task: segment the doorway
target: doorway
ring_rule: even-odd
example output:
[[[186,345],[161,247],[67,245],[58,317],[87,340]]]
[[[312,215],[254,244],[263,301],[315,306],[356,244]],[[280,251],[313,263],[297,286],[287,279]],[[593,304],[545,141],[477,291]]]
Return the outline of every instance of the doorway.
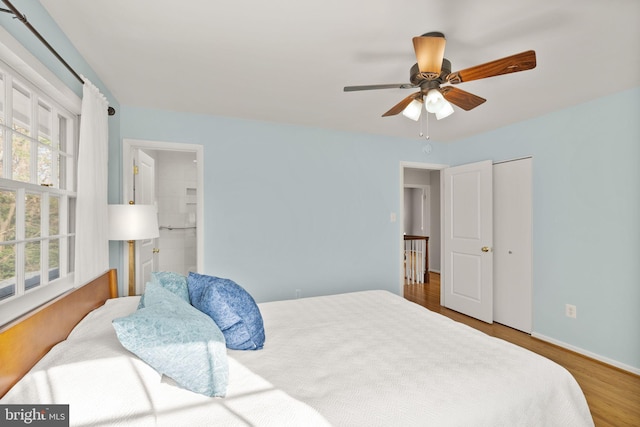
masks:
[[[202,272],[204,258],[203,183],[203,149],[202,145],[126,139],[123,142],[123,197],[124,201],[137,200],[140,184],[136,183],[135,166],[139,166],[140,158],[153,159],[155,174],[153,186],[146,185],[145,188],[153,187],[153,191],[153,195],[145,195],[145,204],[152,204],[157,207],[160,236],[154,248],[153,268],[144,268],[136,262],[135,271],[141,273],[137,280],[137,293],[142,293],[152,271],[171,271],[186,275],[189,271]]]
[[[531,334],[533,304],[532,295],[532,157],[525,157],[491,164],[494,197],[492,202],[493,244],[487,248],[493,257],[493,296],[490,301],[493,306],[490,316],[495,321]],[[401,211],[403,216],[404,203],[405,169],[431,170],[434,174],[442,173],[446,167],[449,171],[470,165],[462,165],[453,169],[447,166],[412,163],[401,163]],[[431,189],[440,191],[440,228],[431,227],[431,234],[435,237],[444,236],[444,207],[445,203],[444,180],[440,174],[441,179],[438,186],[431,182]],[[440,305],[451,308],[445,301],[445,282],[453,277],[442,268],[440,272]],[[443,245],[440,240],[437,245],[433,245],[434,253],[445,255]],[[436,265],[440,265],[439,257]],[[463,310],[463,314],[470,315]]]
[[[400,231],[399,240],[400,283],[401,295],[404,295],[405,273],[405,258],[404,235],[414,233],[418,230],[428,236],[428,267],[429,271],[440,273],[442,248],[441,247],[441,171],[449,165],[408,162],[400,162],[400,217],[403,221]],[[429,210],[422,216],[418,214],[418,220],[413,222],[415,226],[411,226],[410,231],[405,227],[405,223],[409,217],[416,217],[416,211],[421,211],[420,207],[413,213],[406,211],[417,203],[409,203],[405,198],[414,196],[421,197],[424,191],[425,197],[428,193],[428,200],[425,200],[424,208]],[[420,224],[421,220],[426,222]]]

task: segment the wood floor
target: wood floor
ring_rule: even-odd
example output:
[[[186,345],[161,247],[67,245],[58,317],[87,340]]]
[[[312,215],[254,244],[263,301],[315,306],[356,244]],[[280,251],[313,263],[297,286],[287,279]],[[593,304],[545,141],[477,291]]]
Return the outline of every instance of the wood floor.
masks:
[[[404,290],[405,298],[422,306],[477,329],[489,335],[500,338],[530,350],[550,359],[563,366],[574,376],[584,392],[596,426],[605,427],[640,426],[640,376],[619,369],[554,345],[534,338],[527,334],[497,323],[488,324],[446,308],[440,305],[440,274],[430,273],[430,284],[405,285]]]

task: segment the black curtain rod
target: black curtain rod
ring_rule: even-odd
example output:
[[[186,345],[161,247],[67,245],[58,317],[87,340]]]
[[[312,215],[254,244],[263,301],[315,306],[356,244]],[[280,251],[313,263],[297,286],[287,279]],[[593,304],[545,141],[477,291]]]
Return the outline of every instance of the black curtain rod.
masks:
[[[84,84],[82,77],[73,69],[47,41],[27,20],[26,16],[20,13],[9,0],[1,0],[6,4],[9,9],[0,8],[0,11],[6,13],[13,14],[15,19],[17,19],[23,23],[48,49],[68,70],[81,84]],[[109,105],[108,110],[108,115],[115,115],[115,109]]]

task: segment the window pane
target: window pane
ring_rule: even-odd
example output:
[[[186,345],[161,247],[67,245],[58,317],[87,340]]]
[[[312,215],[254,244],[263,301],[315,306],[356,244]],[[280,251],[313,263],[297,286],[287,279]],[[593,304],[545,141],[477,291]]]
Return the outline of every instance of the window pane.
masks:
[[[76,204],[76,198],[74,197],[69,197],[68,202],[69,203],[68,210],[69,214],[68,215],[68,225],[67,223],[68,229],[68,233],[71,234],[75,234],[76,230],[75,231],[75,226],[76,220],[75,222]]]
[[[60,199],[59,197],[51,195],[49,199],[49,235],[54,236],[60,234],[60,226],[59,228],[60,214],[59,209]]]
[[[0,129],[0,178],[5,176],[4,175],[4,160],[5,156],[4,151],[4,129]]]
[[[25,238],[30,238],[39,237],[41,230],[41,197],[37,194],[27,194],[25,198]]]
[[[75,236],[70,236],[68,240],[68,270],[66,270],[70,273],[74,272],[75,268]]]
[[[39,240],[35,242],[27,242],[25,245],[25,291],[40,285],[41,281],[40,272],[40,260],[41,244]]]
[[[13,137],[12,154],[13,160],[12,168],[13,174],[12,178],[19,181],[28,182],[30,181],[30,140],[19,134],[14,134]]]
[[[58,147],[62,152],[67,152],[68,148],[67,139],[68,132],[67,131],[67,118],[60,116],[58,116],[58,127],[59,131],[58,140]]]
[[[4,110],[5,90],[5,84],[4,77],[1,73],[0,76],[0,124],[4,124],[5,122],[4,114],[5,108]]]
[[[48,145],[52,144],[51,138],[52,130],[52,116],[51,111],[49,107],[40,103],[38,105],[38,140],[42,143]]]
[[[52,169],[53,165],[53,154],[52,150],[48,147],[42,146],[38,146],[38,162],[37,166],[38,178],[38,184],[43,185],[53,185],[53,173]]]
[[[0,300],[15,295],[16,287],[15,260],[15,245],[0,245]]]
[[[30,135],[31,117],[31,109],[30,94],[25,90],[14,86],[13,91],[13,129],[26,135]]]
[[[76,200],[73,196],[68,199],[68,233],[72,235],[68,238],[68,272],[70,273],[75,271],[75,233],[76,231],[75,226]]]
[[[58,183],[57,187],[63,189],[71,189],[67,181],[67,171],[68,173],[67,165],[69,161],[70,163],[72,159],[59,153],[56,156],[58,175]],[[59,126],[58,144],[61,152],[66,153],[67,147],[67,121],[64,117],[58,116]]]
[[[59,151],[58,153],[54,155],[54,162],[58,163],[56,164],[57,172],[57,177],[53,178],[55,179],[57,178],[57,186],[54,181],[54,186],[61,189],[68,189],[66,176],[67,172],[67,162],[72,161],[65,156],[61,155]]]
[[[16,239],[16,195],[14,191],[4,190],[0,190],[0,242],[12,241]]]
[[[49,241],[49,248],[48,252],[49,256],[49,267],[48,271],[49,277],[49,282],[60,277],[60,273],[59,269],[60,265],[60,239],[54,239]]]

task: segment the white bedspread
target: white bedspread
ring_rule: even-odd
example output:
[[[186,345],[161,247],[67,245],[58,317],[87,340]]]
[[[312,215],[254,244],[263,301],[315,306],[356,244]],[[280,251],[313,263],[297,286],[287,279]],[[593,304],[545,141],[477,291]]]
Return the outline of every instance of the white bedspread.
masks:
[[[230,383],[226,399],[209,398],[179,388],[123,348],[117,341],[110,320],[135,310],[139,299],[132,297],[110,300],[105,306],[94,311],[77,326],[67,340],[55,347],[2,399],[0,403],[69,403],[72,425],[260,426],[306,426],[321,425],[356,426],[593,426],[584,396],[572,376],[562,367],[529,351],[479,332],[384,291],[368,291],[356,293],[260,304],[267,338],[264,349],[259,351],[229,351]]]

